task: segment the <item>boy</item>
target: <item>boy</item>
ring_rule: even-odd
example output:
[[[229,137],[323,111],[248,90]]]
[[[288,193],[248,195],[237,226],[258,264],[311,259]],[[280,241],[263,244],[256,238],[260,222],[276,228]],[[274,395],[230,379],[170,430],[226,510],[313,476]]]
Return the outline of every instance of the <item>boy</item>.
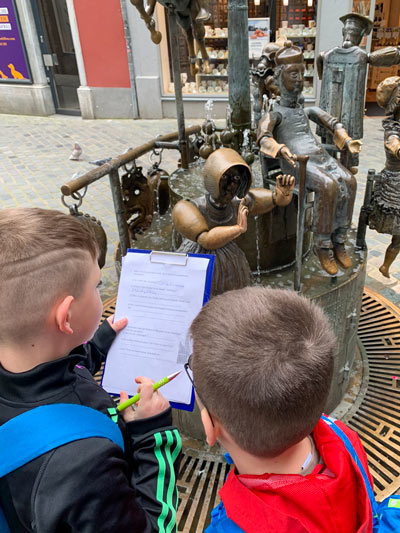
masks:
[[[333,368],[334,335],[322,310],[309,300],[292,291],[253,287],[228,292],[211,300],[200,312],[192,324],[193,352],[191,363],[195,388],[208,444],[212,446],[218,440],[232,458],[234,466],[220,492],[222,503],[212,514],[212,522],[206,533],[229,531],[252,533],[268,532],[313,533],[339,533],[372,532],[372,513],[362,477],[340,439],[320,417],[328,396]],[[366,455],[357,435],[340,422],[336,422],[350,439],[368,472]]]
[[[101,317],[102,307],[99,293],[100,271],[97,262],[97,247],[89,230],[73,217],[55,211],[31,208],[0,210],[0,314],[0,425],[29,409],[45,404],[68,403],[85,405],[106,413],[115,404],[106,392],[96,384],[91,375],[98,371],[116,334],[126,325],[126,319],[117,322],[105,321],[90,343],[82,344],[92,337]],[[143,532],[174,530],[176,517],[175,470],[179,464],[170,457],[178,458],[181,445],[179,435],[173,426],[169,404],[158,391],[154,393],[149,378],[136,378],[142,396],[134,413],[132,409],[125,410],[119,424],[125,439],[125,453],[115,444],[104,438],[87,438],[69,443],[45,454],[0,479],[0,503],[12,532],[29,532],[52,533],[65,531],[82,533]],[[29,447],[29,434],[21,436]],[[158,479],[161,471],[165,474],[162,480]],[[127,398],[126,393],[121,393],[122,400]]]

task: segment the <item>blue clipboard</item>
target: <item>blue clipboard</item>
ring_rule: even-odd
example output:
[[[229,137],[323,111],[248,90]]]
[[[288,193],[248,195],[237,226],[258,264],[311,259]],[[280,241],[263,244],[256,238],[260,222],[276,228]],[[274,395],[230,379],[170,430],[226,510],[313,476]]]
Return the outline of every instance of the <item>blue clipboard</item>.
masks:
[[[196,258],[196,257],[208,259],[209,261],[206,273],[203,302],[203,307],[208,302],[210,298],[215,255],[211,254],[194,254],[192,253],[184,254],[173,252],[161,252],[158,251],[153,253],[159,254],[162,258],[163,255],[168,256],[192,257]],[[192,388],[191,400],[189,404],[185,404],[173,402],[170,402],[171,407],[178,409],[193,412],[195,401],[195,394],[193,386]],[[154,252],[150,250],[134,249],[129,248],[126,253],[136,253],[151,254]],[[182,262],[182,266],[186,265]],[[158,262],[163,262],[159,260]]]

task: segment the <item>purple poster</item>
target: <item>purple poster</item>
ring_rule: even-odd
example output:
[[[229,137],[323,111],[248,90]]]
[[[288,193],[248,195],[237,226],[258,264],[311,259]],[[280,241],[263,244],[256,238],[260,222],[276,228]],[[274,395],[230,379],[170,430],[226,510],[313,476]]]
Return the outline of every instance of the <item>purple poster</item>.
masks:
[[[29,67],[26,56],[25,49],[14,2],[13,0],[0,0],[0,82],[23,83],[30,83],[31,79]]]

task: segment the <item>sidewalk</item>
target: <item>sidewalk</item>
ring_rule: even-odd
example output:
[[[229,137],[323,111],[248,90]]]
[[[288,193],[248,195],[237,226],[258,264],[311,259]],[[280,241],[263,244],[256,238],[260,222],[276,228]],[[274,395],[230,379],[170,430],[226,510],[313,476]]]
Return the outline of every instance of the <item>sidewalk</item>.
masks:
[[[119,155],[128,148],[138,146],[160,134],[177,131],[176,119],[150,120],[83,120],[79,117],[57,115],[50,117],[40,117],[0,115],[0,208],[19,206],[37,206],[57,209],[68,212],[61,202],[60,186],[71,179],[75,173],[84,173],[94,168],[88,161]],[[106,299],[116,294],[116,276],[113,257],[118,235],[108,179],[107,177],[91,185],[80,210],[100,218],[108,238],[108,253],[106,265],[103,271],[102,298]],[[382,235],[367,229],[367,240],[369,251],[366,285],[400,306],[400,256],[391,267],[391,279],[383,278],[378,269],[382,262],[384,253],[391,239],[390,235]],[[384,167],[383,131],[380,118],[366,118],[364,122],[365,131],[358,175],[358,188],[353,223],[357,225],[359,212],[363,199],[367,169],[373,168],[379,171]],[[163,159],[162,167],[169,171],[175,169],[178,156],[176,151],[170,151]],[[72,151],[74,142],[78,142],[83,150],[81,161],[70,161],[69,157]],[[147,154],[141,160],[145,171],[150,166]],[[201,123],[201,120],[187,120],[185,124]]]

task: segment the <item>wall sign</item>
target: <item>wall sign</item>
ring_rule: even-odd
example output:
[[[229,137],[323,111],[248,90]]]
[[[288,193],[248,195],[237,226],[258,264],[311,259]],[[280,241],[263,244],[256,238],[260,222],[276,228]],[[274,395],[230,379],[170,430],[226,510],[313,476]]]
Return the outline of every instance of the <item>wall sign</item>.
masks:
[[[265,45],[269,43],[270,39],[270,18],[249,18],[248,21],[249,50],[249,55],[250,59],[260,59],[262,51]]]
[[[32,83],[32,79],[21,30],[14,0],[0,0],[0,82],[5,83]]]

